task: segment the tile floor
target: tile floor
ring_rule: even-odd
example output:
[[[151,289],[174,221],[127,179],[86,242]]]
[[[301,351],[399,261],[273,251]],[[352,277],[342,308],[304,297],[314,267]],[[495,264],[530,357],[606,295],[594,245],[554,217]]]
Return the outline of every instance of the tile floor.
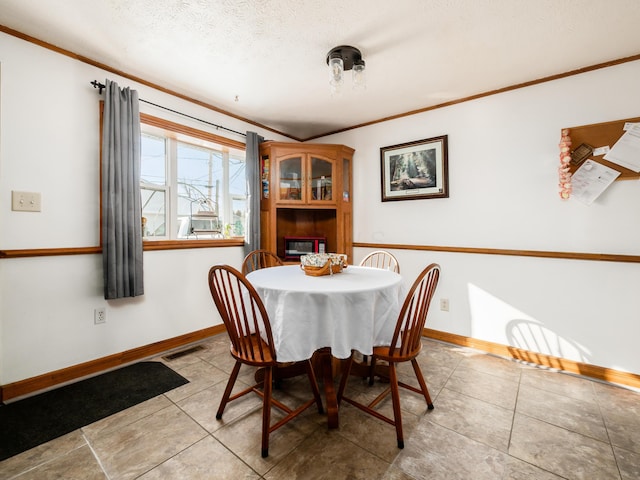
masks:
[[[191,381],[186,385],[0,463],[0,478],[5,479],[231,479],[384,479],[393,480],[424,479],[640,479],[640,394],[634,391],[491,356],[456,346],[425,340],[420,360],[436,408],[429,412],[420,397],[404,390],[401,395],[405,433],[405,449],[397,450],[394,427],[369,417],[346,403],[340,409],[340,429],[327,430],[326,418],[312,408],[271,435],[269,458],[260,457],[260,400],[253,394],[230,404],[220,422],[214,416],[232,364],[225,335],[219,335],[203,343],[204,349],[166,363]],[[286,402],[308,394],[302,378],[287,380],[280,394]],[[350,396],[371,397],[382,385],[369,386],[355,377],[349,383]],[[241,380],[250,381],[254,372],[241,370]],[[402,374],[411,373],[411,368],[402,368]],[[384,407],[390,413],[390,400]]]

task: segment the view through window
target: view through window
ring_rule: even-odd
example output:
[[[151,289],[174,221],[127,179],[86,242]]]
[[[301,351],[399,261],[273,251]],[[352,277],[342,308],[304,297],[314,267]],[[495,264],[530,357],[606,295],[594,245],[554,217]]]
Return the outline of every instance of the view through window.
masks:
[[[143,212],[144,236],[146,240],[161,239],[165,240],[206,239],[217,239],[244,236],[247,204],[245,173],[245,157],[244,144],[211,134],[154,118],[141,115],[142,122],[141,153],[141,189]]]

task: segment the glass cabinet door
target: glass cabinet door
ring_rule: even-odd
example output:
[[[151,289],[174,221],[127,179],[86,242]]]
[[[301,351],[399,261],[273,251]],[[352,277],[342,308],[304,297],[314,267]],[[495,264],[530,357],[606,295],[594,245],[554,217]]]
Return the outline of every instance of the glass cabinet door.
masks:
[[[279,200],[287,201],[288,200],[298,201],[302,200],[302,157],[298,156],[295,157],[284,159],[279,162],[279,174],[277,194]]]
[[[350,177],[350,160],[344,157],[343,162],[342,176],[343,192],[343,196],[342,200],[349,203],[351,194],[350,191],[351,180]]]
[[[333,168],[334,162],[315,157],[311,157],[310,189],[311,189],[309,200],[312,201],[333,201],[333,177],[334,173]]]

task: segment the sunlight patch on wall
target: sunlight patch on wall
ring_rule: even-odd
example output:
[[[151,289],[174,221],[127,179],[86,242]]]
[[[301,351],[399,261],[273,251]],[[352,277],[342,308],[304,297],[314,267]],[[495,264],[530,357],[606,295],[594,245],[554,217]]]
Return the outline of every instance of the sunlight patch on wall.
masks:
[[[525,350],[581,362],[589,363],[590,351],[576,342],[559,335],[545,326],[544,322],[529,315],[508,302],[497,297],[475,285],[469,283],[468,288],[472,332],[471,337],[510,346]]]

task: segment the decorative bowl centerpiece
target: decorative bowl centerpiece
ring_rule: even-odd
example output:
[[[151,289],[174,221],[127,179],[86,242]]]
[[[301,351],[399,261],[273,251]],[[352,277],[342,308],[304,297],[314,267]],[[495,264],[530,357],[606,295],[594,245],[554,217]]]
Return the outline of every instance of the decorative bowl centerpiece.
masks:
[[[300,266],[306,275],[315,276],[331,275],[335,273],[339,273],[347,267],[347,254],[323,253],[315,253],[313,254],[307,254],[300,257],[301,262]]]

